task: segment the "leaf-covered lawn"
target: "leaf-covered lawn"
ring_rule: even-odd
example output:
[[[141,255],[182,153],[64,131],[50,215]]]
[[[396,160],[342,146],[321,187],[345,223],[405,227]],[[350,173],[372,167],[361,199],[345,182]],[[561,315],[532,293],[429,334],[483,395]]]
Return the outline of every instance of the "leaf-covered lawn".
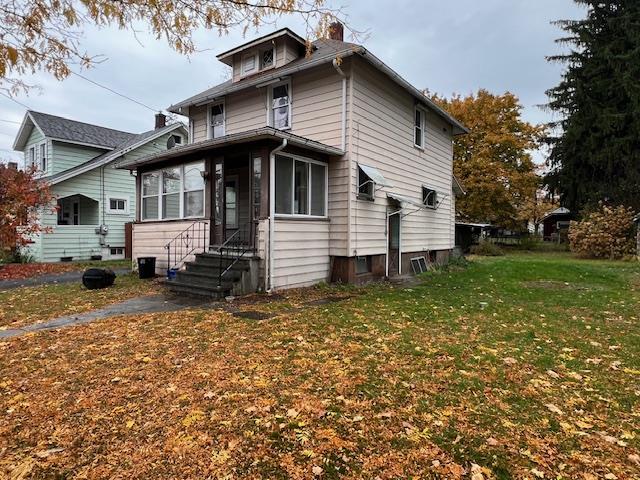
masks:
[[[107,268],[125,268],[131,266],[131,260],[112,260],[108,261],[95,261],[73,262],[47,263],[16,263],[0,264],[0,280],[9,280],[30,278],[47,274],[55,274],[73,271],[83,270],[90,267]]]
[[[103,307],[107,305],[117,303],[129,298],[158,292],[159,286],[155,281],[141,280],[135,274],[117,275],[114,285],[105,289],[95,290],[88,290],[79,282],[47,285],[31,287],[24,287],[0,292],[0,329],[15,328],[34,323],[38,323],[61,316],[85,312]]]
[[[300,307],[300,296],[240,307],[278,314],[266,320],[247,320],[222,311],[185,310],[181,312],[118,317],[82,326],[18,338],[0,344],[0,470],[11,478],[367,478],[463,478],[634,479],[640,473],[640,326],[640,268],[638,264],[580,261],[561,255],[522,255],[475,261],[467,270],[428,275],[423,285],[404,290],[372,285],[341,302]],[[309,296],[344,295],[344,289],[328,287],[312,290]]]

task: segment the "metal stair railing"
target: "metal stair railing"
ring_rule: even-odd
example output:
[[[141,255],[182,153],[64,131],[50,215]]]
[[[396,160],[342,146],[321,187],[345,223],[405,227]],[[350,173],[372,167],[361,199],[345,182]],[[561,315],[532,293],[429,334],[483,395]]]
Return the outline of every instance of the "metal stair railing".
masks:
[[[224,275],[231,270],[236,263],[238,263],[247,252],[253,251],[253,247],[249,244],[248,240],[250,236],[246,229],[241,228],[232,234],[223,244],[219,246],[215,252],[218,255],[219,267],[218,287],[221,287]],[[223,263],[225,259],[231,260],[225,268]]]
[[[188,256],[198,252],[203,252],[207,249],[208,221],[196,221],[165,245],[167,252],[167,276],[170,277],[170,272],[180,267]]]

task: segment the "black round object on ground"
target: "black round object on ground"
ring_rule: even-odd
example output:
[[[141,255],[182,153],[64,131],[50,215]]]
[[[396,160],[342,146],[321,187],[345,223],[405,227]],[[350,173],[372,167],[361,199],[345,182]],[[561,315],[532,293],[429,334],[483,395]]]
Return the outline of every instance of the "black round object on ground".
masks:
[[[156,257],[137,257],[139,277],[141,279],[153,278],[155,276],[156,262]]]
[[[85,271],[82,277],[82,283],[89,290],[106,288],[114,284],[116,274],[112,270],[108,269],[94,268],[90,268]]]

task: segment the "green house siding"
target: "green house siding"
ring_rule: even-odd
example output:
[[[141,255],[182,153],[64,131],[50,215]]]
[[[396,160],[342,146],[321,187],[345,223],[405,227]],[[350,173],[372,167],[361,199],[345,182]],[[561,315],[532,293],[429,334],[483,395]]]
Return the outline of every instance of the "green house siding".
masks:
[[[46,170],[44,171],[44,175],[51,175],[50,154],[50,144],[51,142],[46,139],[38,128],[33,128],[29,137],[24,151],[25,165],[30,165],[30,149],[34,147],[36,167],[40,168],[41,162],[41,154],[40,145],[45,142],[45,154],[47,159],[46,166]]]
[[[42,226],[49,227],[49,232],[40,234],[29,250],[37,261],[56,262],[62,257],[71,257],[75,260],[89,259],[93,255],[109,255],[109,248],[125,246],[125,224],[135,220],[136,204],[135,177],[125,170],[114,169],[114,164],[120,157],[103,166],[98,167],[52,186],[52,192],[58,199],[72,197],[79,199],[80,225],[57,225],[58,217],[56,213],[49,213],[41,217]],[[54,142],[54,163],[62,161],[71,166],[89,160],[103,152],[89,147],[69,146]],[[127,158],[135,158],[166,149],[167,141],[172,133],[168,133],[126,154]],[[109,198],[126,200],[126,210],[125,214],[109,212]],[[107,225],[108,232],[100,243],[101,237],[95,230],[101,225]],[[57,166],[53,168],[56,172],[60,171]]]
[[[54,175],[86,162],[109,150],[107,150],[64,143],[56,141],[51,141],[51,167],[49,170],[49,175]]]

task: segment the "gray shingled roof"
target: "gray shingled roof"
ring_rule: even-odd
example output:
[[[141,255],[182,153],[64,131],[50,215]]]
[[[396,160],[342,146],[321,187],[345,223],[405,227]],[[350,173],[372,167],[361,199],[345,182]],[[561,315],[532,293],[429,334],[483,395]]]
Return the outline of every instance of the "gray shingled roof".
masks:
[[[51,176],[46,177],[47,181],[52,184],[57,183],[60,178],[66,178],[71,175],[93,169],[101,165],[109,163],[118,158],[127,152],[129,148],[139,144],[145,144],[145,140],[161,136],[172,131],[180,126],[185,127],[180,123],[172,123],[160,129],[156,129],[138,134],[132,134],[129,139],[114,149],[99,155],[85,162]]]
[[[45,136],[57,139],[111,148],[114,148],[132,139],[136,134],[76,121],[57,116],[35,111],[29,111],[29,113],[37,125],[42,131]]]
[[[228,80],[211,88],[169,107],[168,110],[175,113],[179,113],[178,108],[189,106],[253,86],[262,82],[275,78],[288,75],[297,71],[330,61],[337,57],[352,53],[362,46],[352,43],[339,41],[331,39],[321,39],[313,42],[314,51],[309,55],[300,57],[284,66],[279,68],[266,71],[242,79],[236,82]]]
[[[451,115],[436,104],[392,69],[361,45],[330,39],[319,39],[312,43],[314,49],[311,54],[298,58],[282,67],[270,70],[233,82],[229,80],[169,107],[169,111],[174,113],[183,114],[182,108],[205,103],[214,99],[282,77],[330,62],[337,58],[345,58],[352,55],[358,55],[389,76],[398,84],[422,102],[439,116],[459,130],[453,134],[468,133],[468,129]]]

